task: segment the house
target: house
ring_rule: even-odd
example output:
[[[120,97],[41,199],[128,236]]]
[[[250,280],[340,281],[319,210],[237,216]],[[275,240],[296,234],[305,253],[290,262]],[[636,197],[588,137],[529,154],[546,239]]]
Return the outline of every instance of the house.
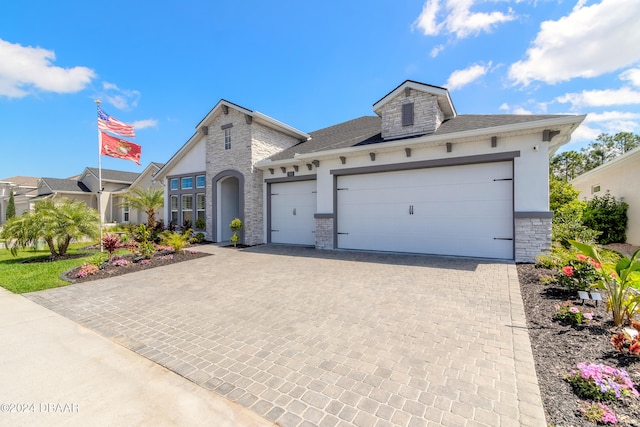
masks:
[[[45,177],[40,179],[34,178],[29,182],[36,185],[24,188],[29,190],[20,201],[16,196],[16,214],[33,209],[34,204],[39,200],[46,198],[60,199],[65,198],[81,201],[91,208],[98,209],[98,194],[100,174],[102,181],[101,206],[100,206],[102,221],[108,223],[145,223],[148,216],[143,212],[139,212],[126,206],[123,198],[125,193],[135,187],[145,188],[149,187],[162,188],[160,184],[153,181],[154,174],[164,165],[160,163],[150,163],[142,173],[128,172],[106,169],[101,169],[101,175],[98,168],[87,167],[80,175],[65,179]],[[161,211],[156,219],[163,220]]]
[[[372,105],[375,116],[361,117],[307,134],[266,115],[221,99],[196,126],[196,132],[172,157],[155,176],[165,184],[165,217],[176,224],[195,218],[205,218],[207,238],[215,242],[227,241],[230,237],[229,223],[235,216],[243,220],[242,238],[245,244],[280,243],[312,246],[322,249],[349,249],[463,256],[529,261],[550,247],[552,214],[549,210],[548,181],[548,158],[568,140],[585,117],[566,115],[458,115],[447,89],[407,80]]]
[[[626,232],[627,243],[640,247],[640,194],[635,186],[640,178],[640,146],[612,160],[573,179],[571,183],[575,189],[580,191],[580,196],[588,200],[597,195],[601,196],[609,192],[618,199],[622,198],[628,205],[628,220]]]
[[[0,226],[6,221],[6,213],[7,207],[11,193],[13,193],[15,210],[16,215],[20,215],[25,211],[29,209],[29,200],[35,196],[37,187],[38,178],[34,177],[20,176],[15,176],[0,180]]]

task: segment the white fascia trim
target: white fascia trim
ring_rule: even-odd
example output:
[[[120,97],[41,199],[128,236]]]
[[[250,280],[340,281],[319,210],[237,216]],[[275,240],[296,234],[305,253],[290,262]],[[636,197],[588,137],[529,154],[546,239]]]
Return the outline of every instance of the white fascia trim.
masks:
[[[275,161],[264,160],[256,163],[255,166],[259,168],[297,163],[303,161],[318,159],[334,158],[344,154],[377,151],[382,149],[386,150],[405,147],[409,147],[424,144],[435,145],[439,143],[452,142],[457,139],[472,138],[480,136],[493,136],[497,134],[526,130],[542,129],[547,127],[573,125],[571,131],[583,121],[586,115],[578,116],[569,116],[522,123],[513,124],[438,135],[428,135],[407,140],[407,139],[390,142],[331,150],[301,154],[295,154],[293,159]]]
[[[277,120],[270,117],[262,113],[256,111],[249,115],[253,116],[256,120],[270,125],[291,136],[301,139],[303,141],[308,141],[311,137],[310,135],[295,128]]]
[[[636,157],[640,156],[640,147],[638,147],[616,158],[611,160],[596,168],[582,174],[570,181],[570,183],[582,183],[597,175],[610,169],[624,164],[629,161],[635,160]]]
[[[186,143],[167,161],[163,167],[159,169],[153,177],[153,181],[160,181],[164,179],[168,173],[175,165],[179,161],[190,151],[193,146],[199,142],[202,137],[200,134],[196,133],[197,134],[192,135]]]

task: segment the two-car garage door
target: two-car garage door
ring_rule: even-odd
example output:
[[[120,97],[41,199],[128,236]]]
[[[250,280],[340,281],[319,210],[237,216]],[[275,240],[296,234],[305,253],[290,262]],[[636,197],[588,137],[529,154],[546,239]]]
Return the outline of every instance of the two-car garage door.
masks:
[[[513,259],[513,161],[496,162],[369,173],[357,173],[337,176],[335,223],[337,230],[335,248],[480,257],[504,259]],[[274,243],[315,245],[316,180],[275,183],[270,184],[270,241]]]
[[[502,162],[338,176],[337,181],[337,248],[468,256],[513,259],[513,190],[512,161]]]

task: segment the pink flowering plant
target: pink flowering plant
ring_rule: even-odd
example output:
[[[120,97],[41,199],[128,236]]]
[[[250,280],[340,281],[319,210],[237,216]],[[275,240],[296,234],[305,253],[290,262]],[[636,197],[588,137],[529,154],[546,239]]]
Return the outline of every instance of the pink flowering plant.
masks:
[[[596,424],[617,424],[618,421],[614,411],[608,406],[600,402],[584,402],[580,405],[579,412],[589,421]]]
[[[577,325],[584,323],[582,322],[593,320],[593,312],[584,313],[579,307],[574,306],[571,301],[567,301],[561,305],[556,305],[555,307],[556,311],[554,317],[554,319],[558,320],[563,323],[567,323]]]
[[[640,395],[636,389],[627,371],[600,364],[595,364],[579,363],[576,370],[572,370],[570,374],[564,377],[573,387],[577,394],[584,399],[599,401],[607,401],[622,400],[625,398],[638,398]]]
[[[556,275],[556,280],[558,284],[570,290],[589,290],[599,278],[597,273],[596,266],[585,256],[581,254],[577,254],[576,258],[568,261],[560,270]]]
[[[99,267],[93,264],[85,263],[80,268],[76,273],[76,278],[84,278],[88,276],[96,274],[99,270]]]
[[[116,259],[110,263],[113,264],[111,265],[118,267],[123,267],[129,265],[131,262],[129,260],[122,258],[118,258],[120,259]]]

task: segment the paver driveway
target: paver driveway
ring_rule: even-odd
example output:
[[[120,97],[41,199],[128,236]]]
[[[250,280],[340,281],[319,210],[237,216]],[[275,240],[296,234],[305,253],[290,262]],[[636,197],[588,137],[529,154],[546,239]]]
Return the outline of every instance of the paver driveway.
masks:
[[[204,246],[213,256],[127,275],[29,294],[28,298],[85,325],[206,388],[220,394],[285,427],[314,425],[403,426],[447,425],[452,426],[496,426],[545,425],[515,266],[509,263],[404,255],[317,251],[313,249],[278,246],[262,246],[241,250]]]

